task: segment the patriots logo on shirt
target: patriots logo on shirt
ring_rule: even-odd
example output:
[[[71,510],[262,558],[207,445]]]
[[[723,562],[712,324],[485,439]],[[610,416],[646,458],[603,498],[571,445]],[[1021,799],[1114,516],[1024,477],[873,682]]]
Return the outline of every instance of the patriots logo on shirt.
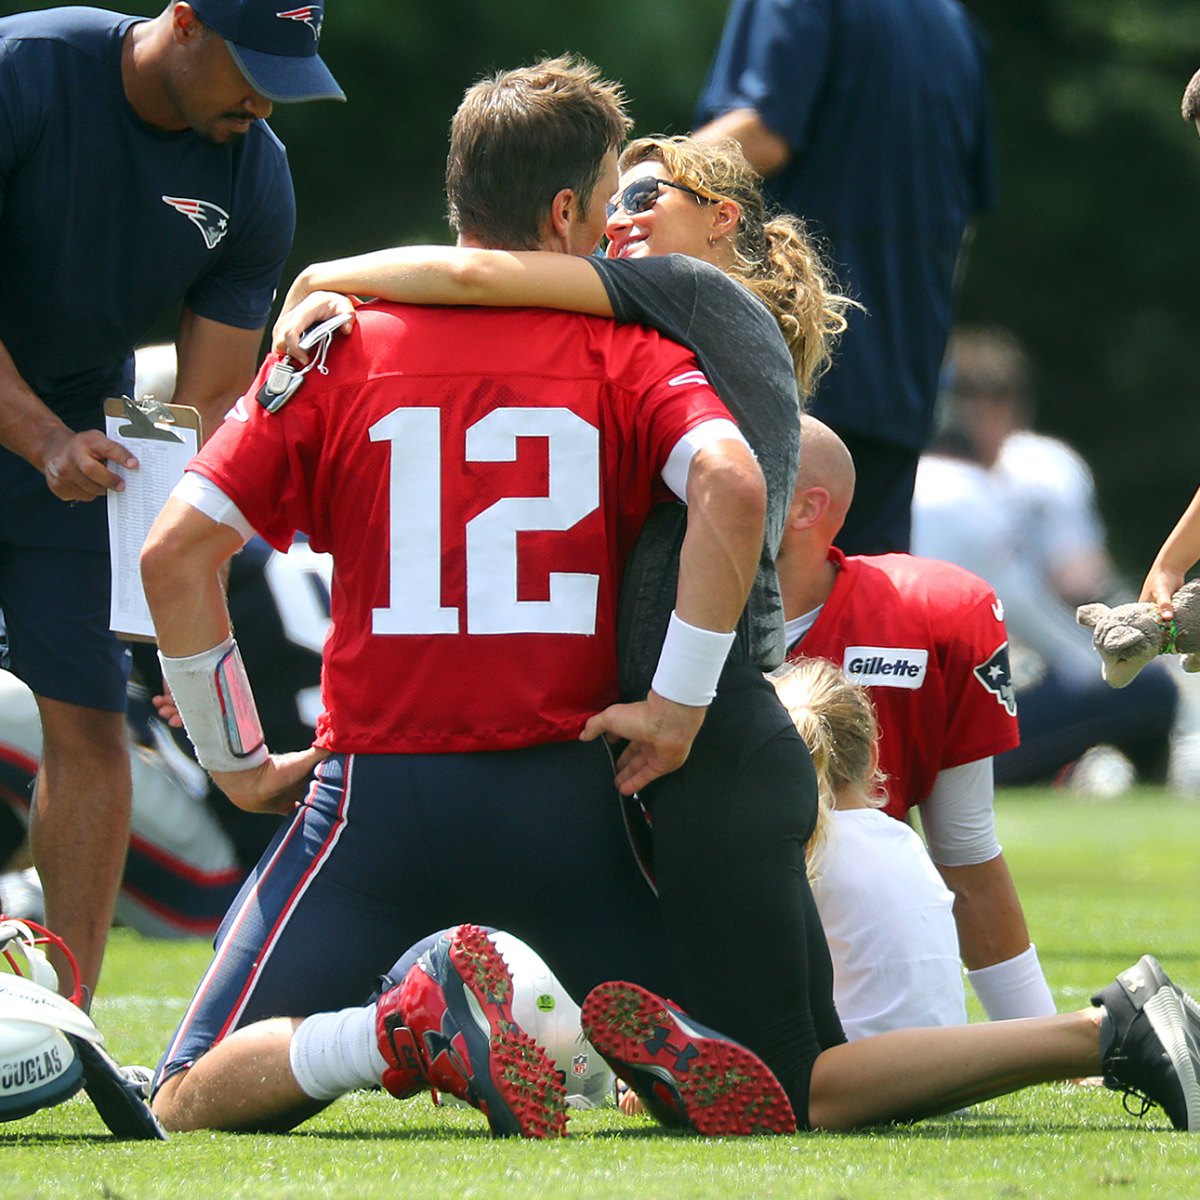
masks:
[[[321,7],[314,5],[306,5],[295,9],[278,12],[274,15],[279,19],[296,21],[307,25],[313,33],[315,40],[319,39],[323,18]]]
[[[1015,716],[1017,709],[1015,691],[1010,672],[1007,641],[1005,642],[983,663],[974,668],[974,675],[987,691],[994,695],[998,703],[1002,705],[1010,716]]]
[[[228,232],[229,214],[217,205],[207,201],[163,195],[161,199],[189,219],[200,231],[204,238],[207,248],[212,251]]]

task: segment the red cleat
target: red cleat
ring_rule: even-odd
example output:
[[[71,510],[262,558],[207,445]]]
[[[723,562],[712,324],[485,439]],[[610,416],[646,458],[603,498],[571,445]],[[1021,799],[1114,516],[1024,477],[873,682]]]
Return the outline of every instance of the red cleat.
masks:
[[[617,1074],[634,1088],[647,1110],[664,1125],[692,1129],[707,1136],[795,1133],[796,1123],[789,1099],[772,1072],[754,1053],[731,1039],[696,1022],[673,1005],[634,983],[610,982],[592,989],[582,1008],[584,1033]]]
[[[396,994],[394,1004],[414,1038],[413,1044],[423,1074],[433,1088],[456,1096],[484,1112],[494,1136],[555,1137],[565,1134],[567,1111],[565,1089],[551,1058],[515,1020],[512,1013],[513,983],[506,963],[482,928],[463,924],[450,931],[419,959],[398,987],[384,997]]]

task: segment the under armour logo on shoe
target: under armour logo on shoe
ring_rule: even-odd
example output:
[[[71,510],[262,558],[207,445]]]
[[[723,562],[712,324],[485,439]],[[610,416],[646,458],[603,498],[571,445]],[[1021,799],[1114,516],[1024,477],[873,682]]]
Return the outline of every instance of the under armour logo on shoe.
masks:
[[[682,1047],[672,1044],[669,1039],[670,1028],[656,1025],[654,1035],[644,1044],[648,1053],[655,1055],[664,1049],[676,1056],[675,1070],[686,1073],[690,1068],[691,1060],[698,1056],[699,1051],[691,1042]]]
[[[1131,992],[1136,992],[1145,986],[1141,977],[1130,972],[1122,976],[1122,981],[1125,987]]]

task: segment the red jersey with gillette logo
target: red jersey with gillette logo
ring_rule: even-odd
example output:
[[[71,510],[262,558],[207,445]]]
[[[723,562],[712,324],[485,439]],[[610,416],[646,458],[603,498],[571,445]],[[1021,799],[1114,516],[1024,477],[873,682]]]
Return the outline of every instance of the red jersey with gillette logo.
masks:
[[[334,335],[324,376],[313,370],[287,405],[270,415],[253,399],[274,357],[190,466],[216,484],[275,548],[286,551],[297,529],[307,534],[313,549],[333,554],[332,622],[325,647],[317,744],[342,753],[451,752],[506,749],[576,737],[588,716],[617,700],[616,605],[623,563],[652,504],[672,498],[660,474],[680,437],[708,419],[731,419],[687,350],[639,326],[547,310],[445,309],[379,303],[361,307],[350,336]]]
[[[847,557],[835,548],[829,558],[838,568],[836,582],[813,627],[789,650],[789,660],[804,656],[825,658],[840,667],[852,681],[868,688],[878,714],[880,766],[887,776],[887,813],[898,818],[928,797],[939,771],[1011,750],[1019,741],[1015,695],[1009,671],[1007,635],[1001,603],[988,583],[954,564],[902,554]]]

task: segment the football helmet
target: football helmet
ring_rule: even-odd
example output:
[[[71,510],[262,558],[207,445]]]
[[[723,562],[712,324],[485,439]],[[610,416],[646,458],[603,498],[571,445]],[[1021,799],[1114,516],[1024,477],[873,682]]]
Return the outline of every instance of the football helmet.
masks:
[[[545,1050],[562,1076],[569,1106],[578,1109],[600,1107],[613,1093],[614,1076],[609,1066],[583,1035],[580,1009],[543,959],[524,941],[503,930],[488,934],[509,967],[514,987],[512,1005],[513,1017]]]
[[[76,991],[71,999],[57,995],[58,975],[40,947],[53,943],[60,947],[74,968],[74,961],[64,943],[42,926],[29,922],[0,917],[0,953],[12,972],[0,974],[0,1121],[16,1120],[40,1109],[59,1104],[76,1093],[83,1084],[83,1068],[72,1037],[99,1041],[99,1031],[79,1006],[81,996],[76,969]]]
[[[0,916],[0,959],[12,972],[0,972],[0,1122],[14,1120],[67,1100],[83,1086],[109,1130],[120,1138],[165,1139],[165,1134],[145,1101],[144,1087],[135,1071],[123,1071],[103,1048],[103,1037],[82,1006],[83,994],[77,963],[65,942],[50,930],[34,922]],[[51,945],[60,951],[72,974],[70,997],[58,995],[59,978],[42,947]]]

